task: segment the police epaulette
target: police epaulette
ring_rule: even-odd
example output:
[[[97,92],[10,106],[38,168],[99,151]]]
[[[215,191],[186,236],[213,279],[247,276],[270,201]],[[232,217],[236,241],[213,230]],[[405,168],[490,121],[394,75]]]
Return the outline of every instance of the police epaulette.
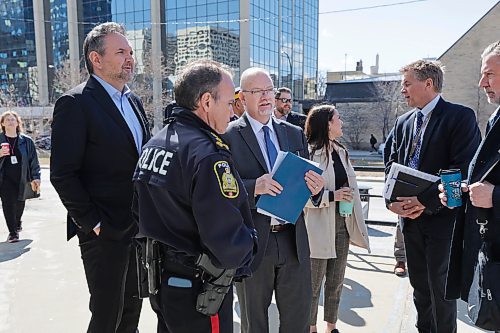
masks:
[[[220,149],[230,152],[230,148],[229,147],[218,135],[213,132],[206,130],[206,132],[214,144]]]

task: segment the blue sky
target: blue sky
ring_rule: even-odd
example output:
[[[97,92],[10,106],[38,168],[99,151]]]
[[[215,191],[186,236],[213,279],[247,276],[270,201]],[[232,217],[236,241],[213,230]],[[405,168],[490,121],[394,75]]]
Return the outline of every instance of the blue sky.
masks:
[[[406,2],[409,0],[319,0],[319,43],[318,66],[320,71],[343,71],[346,63],[348,70],[354,70],[356,62],[362,59],[365,74],[369,72],[369,67],[375,64],[375,57],[378,52],[380,59],[380,67],[379,72],[397,72],[400,67],[415,60],[426,57],[438,57],[443,53],[487,12],[491,8],[496,4],[499,0],[427,0],[410,3],[364,10],[332,13],[324,13],[330,11],[335,11],[380,5]],[[497,40],[500,36],[500,22],[498,36],[492,36],[491,41]]]

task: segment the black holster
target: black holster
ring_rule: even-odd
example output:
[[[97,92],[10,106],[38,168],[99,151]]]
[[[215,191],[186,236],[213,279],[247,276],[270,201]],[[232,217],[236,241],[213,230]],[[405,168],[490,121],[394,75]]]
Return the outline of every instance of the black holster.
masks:
[[[147,298],[157,294],[161,284],[162,264],[162,259],[159,242],[150,238],[145,237],[143,238],[135,238],[137,265],[138,284],[139,298]]]
[[[196,263],[203,271],[203,285],[201,293],[198,295],[196,307],[197,311],[205,315],[210,316],[214,315],[218,312],[225,297],[231,287],[234,275],[235,275],[236,269],[221,269],[214,266],[207,254],[201,254]]]

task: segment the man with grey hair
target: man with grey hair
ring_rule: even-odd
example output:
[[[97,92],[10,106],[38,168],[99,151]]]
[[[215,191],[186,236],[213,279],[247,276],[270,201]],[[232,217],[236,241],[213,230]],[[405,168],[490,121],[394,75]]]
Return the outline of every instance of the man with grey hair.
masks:
[[[136,332],[142,303],[137,294],[137,276],[134,249],[132,239],[137,233],[137,226],[133,220],[131,210],[133,191],[132,176],[143,146],[151,137],[141,100],[129,90],[127,84],[134,76],[134,61],[132,48],[126,37],[125,29],[117,23],[109,22],[94,27],[88,34],[83,45],[86,66],[90,76],[88,80],[64,94],[55,104],[53,116],[50,179],[68,213],[67,222],[67,238],[78,236],[81,254],[90,294],[90,310],[92,314],[87,332],[109,333],[120,332]]]
[[[464,106],[447,102],[440,95],[443,82],[443,70],[440,62],[419,60],[403,67],[400,71],[403,75],[401,92],[409,105],[415,108],[396,119],[393,131],[393,140],[390,155],[386,164],[386,175],[390,170],[392,163],[398,163],[423,172],[436,175],[443,169],[460,169],[465,179],[467,167],[480,141],[480,135],[474,111]],[[457,314],[456,301],[445,300],[445,282],[449,259],[451,241],[456,211],[444,209],[438,197],[438,182],[414,196],[402,196],[387,204],[388,209],[399,215],[401,228],[404,236],[409,277],[410,282],[414,289],[414,303],[417,310],[417,319],[416,326],[419,332],[436,332],[449,333],[456,332],[456,318]]]
[[[271,171],[279,151],[289,151],[304,158],[309,158],[308,146],[303,131],[299,128],[283,121],[277,121],[272,116],[275,99],[275,91],[272,79],[266,70],[258,68],[249,68],[242,73],[240,82],[241,88],[240,97],[246,112],[236,121],[231,122],[226,133],[225,138],[231,148],[236,168],[242,178],[247,193],[253,220],[258,233],[258,251],[251,265],[252,277],[246,279],[236,285],[241,312],[241,329],[243,333],[268,333],[268,309],[274,292],[279,311],[280,323],[280,332],[296,332],[305,333],[309,331],[309,315],[311,300],[310,254],[307,233],[303,213],[298,217],[297,221],[282,221],[257,212],[256,203],[261,195],[278,195],[284,187],[272,178]],[[316,205],[320,204],[324,179],[318,174],[310,170],[303,176]]]
[[[488,45],[482,55],[481,78],[478,85],[486,92],[489,103],[499,106],[491,116],[488,122],[485,136],[469,166],[468,175],[468,187],[463,189],[468,192],[465,208],[458,213],[453,242],[452,253],[447,280],[447,297],[452,298],[460,298],[467,301],[478,257],[478,253],[482,243],[479,232],[479,226],[476,222],[476,217],[480,211],[488,222],[487,227],[487,238],[492,244],[493,253],[496,258],[500,257],[500,163],[500,124],[498,120],[500,112],[500,40]],[[441,186],[441,201],[445,206],[447,199],[444,191]],[[500,331],[500,326],[495,329]]]

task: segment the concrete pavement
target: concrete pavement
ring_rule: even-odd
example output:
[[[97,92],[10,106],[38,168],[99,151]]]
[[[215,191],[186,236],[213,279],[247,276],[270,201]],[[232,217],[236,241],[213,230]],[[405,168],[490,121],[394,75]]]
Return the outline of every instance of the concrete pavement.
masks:
[[[12,244],[0,242],[0,332],[85,332],[89,320],[88,301],[89,297],[78,246],[76,239],[66,243],[66,232],[65,211],[48,179],[48,169],[42,169],[42,198],[28,201],[23,219],[23,229],[20,242]],[[343,333],[372,332],[395,333],[399,332],[412,333],[417,331],[413,328],[415,315],[408,278],[398,278],[392,273],[394,262],[392,252],[394,227],[386,226],[370,226],[369,231],[372,251],[369,255],[365,250],[352,247],[350,252],[340,309],[338,328]],[[146,300],[143,307],[139,329],[143,332],[155,332],[156,320]],[[381,201],[373,200],[370,205],[370,219],[395,219],[385,210]],[[459,332],[482,332],[469,325],[463,304],[459,308]],[[274,302],[269,309],[270,317],[270,332],[278,332],[278,311]],[[235,332],[239,332],[239,306],[235,297],[234,316]],[[322,322],[323,308],[321,304],[318,316],[319,332],[323,332],[326,325]],[[0,240],[4,240],[8,237],[4,223],[0,227]],[[377,194],[379,185],[374,184],[373,194]]]

